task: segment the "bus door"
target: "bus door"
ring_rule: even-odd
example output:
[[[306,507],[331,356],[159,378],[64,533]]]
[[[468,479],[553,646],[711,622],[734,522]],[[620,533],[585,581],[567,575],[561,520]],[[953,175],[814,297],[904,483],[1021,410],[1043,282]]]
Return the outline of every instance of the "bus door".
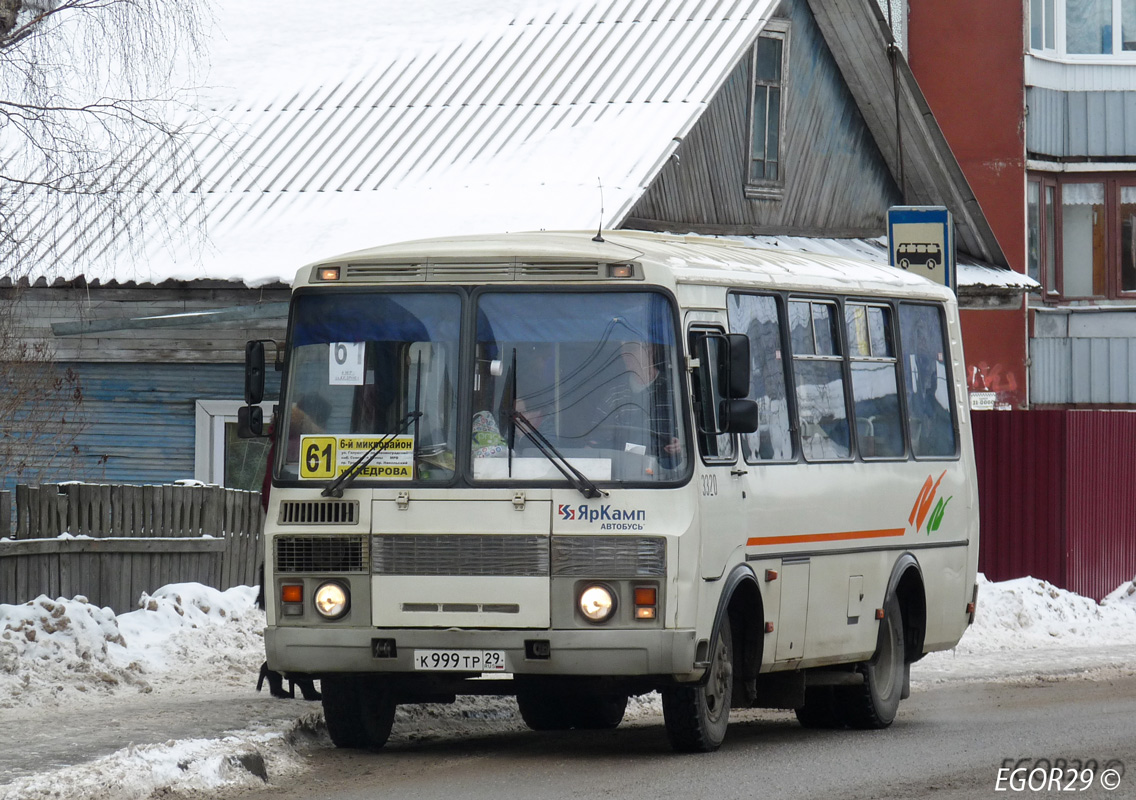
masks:
[[[720,578],[733,552],[744,547],[747,538],[745,507],[744,465],[739,467],[736,437],[731,433],[712,433],[724,429],[718,411],[725,395],[718,371],[703,363],[690,374],[699,457],[696,461],[696,479],[700,496],[701,574],[704,579]],[[687,317],[689,351],[696,359],[699,353],[708,353],[714,359],[721,344],[725,330],[718,315],[706,312],[690,312]]]

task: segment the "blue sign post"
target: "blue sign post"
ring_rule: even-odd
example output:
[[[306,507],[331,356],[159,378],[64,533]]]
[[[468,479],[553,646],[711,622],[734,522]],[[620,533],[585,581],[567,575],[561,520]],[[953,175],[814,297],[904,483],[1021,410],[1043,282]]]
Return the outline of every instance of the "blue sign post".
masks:
[[[953,219],[950,211],[944,207],[934,206],[897,206],[888,209],[888,244],[890,264],[922,276],[956,291],[957,286]]]

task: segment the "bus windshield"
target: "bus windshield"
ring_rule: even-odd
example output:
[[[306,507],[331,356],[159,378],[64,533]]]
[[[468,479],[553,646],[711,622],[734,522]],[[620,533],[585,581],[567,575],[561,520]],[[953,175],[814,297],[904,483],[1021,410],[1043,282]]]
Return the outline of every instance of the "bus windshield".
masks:
[[[456,293],[430,292],[357,291],[297,295],[294,307],[286,404],[281,415],[279,477],[326,481],[335,478],[386,437],[391,439],[359,475],[359,479],[442,482],[453,478],[457,415],[457,364],[462,298]]]
[[[513,412],[519,412],[560,455],[592,481],[653,482],[681,480],[689,469],[689,451],[679,403],[679,358],[672,307],[663,295],[651,292],[567,292],[491,291],[477,296],[471,462],[474,481],[566,481],[551,460],[515,423]]]

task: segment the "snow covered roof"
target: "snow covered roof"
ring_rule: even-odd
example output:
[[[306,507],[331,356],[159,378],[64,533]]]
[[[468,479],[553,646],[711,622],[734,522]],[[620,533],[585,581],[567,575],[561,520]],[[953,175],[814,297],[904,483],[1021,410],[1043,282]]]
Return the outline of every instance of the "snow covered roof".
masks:
[[[203,193],[210,245],[201,255],[170,251],[158,230],[145,256],[127,267],[105,256],[61,267],[89,280],[238,279],[252,286],[290,279],[299,265],[339,252],[432,235],[613,226],[646,187],[771,15],[776,0],[434,0],[422,3],[342,1],[329,20],[304,8],[248,0],[221,4],[221,26],[228,38],[216,55],[210,82],[219,86],[207,100],[239,100],[221,112],[218,132],[199,143],[198,184],[178,188]]]
[[[617,227],[690,129],[772,14],[778,0],[357,0],[340,0],[314,16],[307,7],[259,0],[220,0],[211,69],[198,106],[215,109],[214,128],[195,143],[198,168],[192,183],[158,187],[199,196],[208,239],[181,234],[161,223],[150,225],[140,256],[127,256],[126,247],[70,253],[48,280],[141,284],[209,279],[259,286],[290,282],[298,266],[336,254],[393,242],[446,235]],[[753,242],[808,252],[834,252],[880,262],[884,249],[867,241],[778,237],[750,237]],[[1027,289],[1031,279],[999,269],[961,263],[959,285]]]
[[[801,252],[834,255],[866,261],[881,265],[889,265],[887,237],[865,238],[830,238],[791,236],[777,236],[759,236],[725,237],[742,241],[758,246]],[[960,289],[1024,292],[1039,291],[1042,287],[1036,280],[1015,271],[983,264],[961,255],[957,261],[957,283]]]

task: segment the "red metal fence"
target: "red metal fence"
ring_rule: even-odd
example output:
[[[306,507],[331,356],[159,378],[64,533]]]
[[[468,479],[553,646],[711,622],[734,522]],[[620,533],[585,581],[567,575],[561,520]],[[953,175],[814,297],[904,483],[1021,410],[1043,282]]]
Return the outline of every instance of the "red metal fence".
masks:
[[[1136,575],[1136,412],[1089,410],[972,412],[981,508],[981,541],[979,567],[991,581],[1030,576],[1098,600]]]

